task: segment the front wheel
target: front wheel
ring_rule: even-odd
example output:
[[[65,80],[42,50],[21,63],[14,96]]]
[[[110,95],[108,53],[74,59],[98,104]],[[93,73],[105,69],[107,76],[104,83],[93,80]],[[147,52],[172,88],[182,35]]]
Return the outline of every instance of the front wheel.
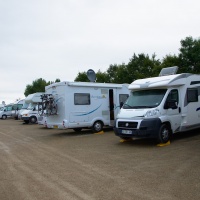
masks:
[[[27,124],[29,123],[29,120],[24,120],[24,123]]]
[[[167,143],[170,139],[171,134],[171,130],[169,126],[170,125],[162,124],[159,131],[158,136],[158,142],[161,143]]]
[[[4,120],[8,117],[5,115],[3,115],[2,118]]]
[[[101,121],[97,121],[93,124],[92,129],[92,131],[95,133],[99,132],[103,130],[103,123]]]
[[[30,122],[33,124],[37,122],[37,118],[35,116],[31,116],[33,117],[30,117]]]

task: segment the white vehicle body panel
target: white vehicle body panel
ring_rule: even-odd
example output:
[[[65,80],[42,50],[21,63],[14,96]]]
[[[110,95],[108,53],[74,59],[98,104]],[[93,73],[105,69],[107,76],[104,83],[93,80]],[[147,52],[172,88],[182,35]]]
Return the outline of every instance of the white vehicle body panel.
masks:
[[[150,119],[159,119],[161,124],[165,123],[169,124],[173,133],[190,130],[200,127],[200,75],[190,74],[184,73],[186,74],[180,74],[163,76],[143,79],[140,79],[135,81],[129,85],[129,88],[132,92],[154,90],[162,89],[167,90],[162,100],[158,105],[151,108],[149,107],[145,108],[145,107],[130,109],[132,108],[122,108],[119,113],[116,120],[115,128],[115,134],[121,137],[126,136],[125,134],[122,134],[122,129],[131,130],[132,132],[132,136],[140,137],[146,131],[147,134],[148,130],[148,126],[142,128],[143,122],[149,120],[148,125],[150,125]],[[173,91],[177,91],[177,108],[171,109],[173,108],[166,109],[165,106],[167,100]],[[133,123],[136,122],[138,127],[130,128],[124,126],[131,122]],[[153,113],[153,112],[157,113],[153,116],[148,116],[147,113]],[[149,131],[149,135],[154,134]],[[145,131],[141,130],[145,128],[147,129]],[[197,94],[198,92],[198,96],[194,96]],[[145,100],[145,95],[143,97]],[[190,96],[193,95],[194,97]]]
[[[128,84],[117,84],[97,83],[73,82],[69,82],[65,81],[65,82],[56,83],[46,87],[45,92],[47,94],[52,94],[56,100],[57,108],[57,115],[51,115],[47,116],[46,120],[46,124],[48,128],[59,128],[59,129],[91,127],[95,121],[101,121],[104,125],[113,126],[114,118],[120,110],[120,101],[119,96],[121,97],[121,101],[126,95],[126,99],[130,92],[128,88]],[[82,94],[86,96],[82,100]],[[90,102],[88,103],[83,103],[83,101]],[[80,94],[80,98],[78,97]]]
[[[27,123],[29,121],[31,121],[31,119],[35,119],[37,123],[38,115],[38,103],[41,102],[41,96],[43,93],[44,92],[39,92],[37,93],[36,93],[28,95],[26,99],[25,100],[25,104],[29,104],[28,105],[27,109],[24,109],[21,113],[21,119],[25,121]]]

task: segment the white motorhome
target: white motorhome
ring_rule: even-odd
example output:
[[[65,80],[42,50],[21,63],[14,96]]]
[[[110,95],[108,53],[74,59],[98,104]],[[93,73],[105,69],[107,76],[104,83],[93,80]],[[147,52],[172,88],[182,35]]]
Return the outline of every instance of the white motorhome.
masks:
[[[130,96],[124,104],[119,113],[116,119],[114,127],[114,131],[116,135],[124,139],[135,137],[136,138],[156,138],[161,143],[165,143],[169,141],[171,134],[191,130],[200,127],[200,75],[191,74],[190,73],[166,75],[167,71],[171,74],[174,68],[164,68],[164,74],[161,73],[159,77],[140,79],[135,81],[130,84],[129,88],[131,92]]]
[[[22,108],[24,104],[25,100],[23,99],[21,100],[19,100],[14,103],[12,111],[12,118],[16,119],[17,121],[18,118],[18,114],[19,116],[20,111]]]
[[[41,95],[45,93],[39,92],[36,93],[28,95],[25,99],[25,103],[29,105],[28,106],[27,109],[22,112],[21,114],[21,118],[27,125],[30,121],[30,123],[37,123],[38,113],[38,103],[41,102]]]
[[[26,109],[27,111],[27,109],[29,105],[30,104],[26,102],[24,98],[24,102],[22,107],[18,112],[18,119],[22,119],[22,114]]]
[[[0,118],[2,119],[6,119],[7,117],[11,117],[12,113],[13,105],[13,103],[6,105],[3,107],[1,107],[0,112]]]
[[[112,84],[104,83],[82,82],[69,82],[65,81],[63,82],[55,83],[45,87],[45,95],[43,95],[43,109],[46,110],[46,121],[45,123],[47,128],[70,129],[77,131],[79,131],[83,128],[91,128],[95,132],[100,132],[103,128],[103,126],[112,126],[114,122],[114,119],[120,109],[120,104],[122,105],[125,101],[129,95],[128,84]]]

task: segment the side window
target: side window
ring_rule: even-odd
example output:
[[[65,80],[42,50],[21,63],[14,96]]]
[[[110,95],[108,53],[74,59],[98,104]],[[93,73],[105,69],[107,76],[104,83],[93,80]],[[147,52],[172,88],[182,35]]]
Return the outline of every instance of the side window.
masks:
[[[90,94],[88,93],[75,93],[74,96],[74,104],[77,105],[90,105]]]
[[[8,106],[7,109],[7,111],[12,111],[12,106]]]
[[[179,90],[174,89],[172,90],[171,91],[168,95],[167,100],[168,101],[176,101],[178,103],[179,102],[178,91]]]
[[[198,102],[198,89],[196,88],[188,88],[187,91],[187,100],[188,104],[190,102]]]
[[[169,108],[173,109],[177,109],[177,106],[179,102],[179,98],[178,91],[177,89],[174,89],[169,92],[171,93],[169,93],[164,106],[164,109],[168,109]]]
[[[128,94],[119,94],[119,96],[120,108],[121,108],[129,96]]]
[[[128,94],[119,94],[119,102],[122,103],[120,102],[124,103],[127,99],[129,96]]]

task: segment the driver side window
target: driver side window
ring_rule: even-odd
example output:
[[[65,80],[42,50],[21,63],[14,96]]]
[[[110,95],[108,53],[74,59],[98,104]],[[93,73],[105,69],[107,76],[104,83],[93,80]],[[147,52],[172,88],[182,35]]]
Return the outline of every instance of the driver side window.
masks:
[[[174,89],[169,92],[171,93],[169,93],[167,98],[165,104],[164,108],[167,109],[169,108],[176,109],[179,102],[179,98],[178,91],[177,89]]]
[[[173,100],[177,102],[178,104],[179,100],[178,95],[178,90],[174,89],[173,90],[172,89],[168,95],[167,100],[168,101],[169,99],[169,101]]]

